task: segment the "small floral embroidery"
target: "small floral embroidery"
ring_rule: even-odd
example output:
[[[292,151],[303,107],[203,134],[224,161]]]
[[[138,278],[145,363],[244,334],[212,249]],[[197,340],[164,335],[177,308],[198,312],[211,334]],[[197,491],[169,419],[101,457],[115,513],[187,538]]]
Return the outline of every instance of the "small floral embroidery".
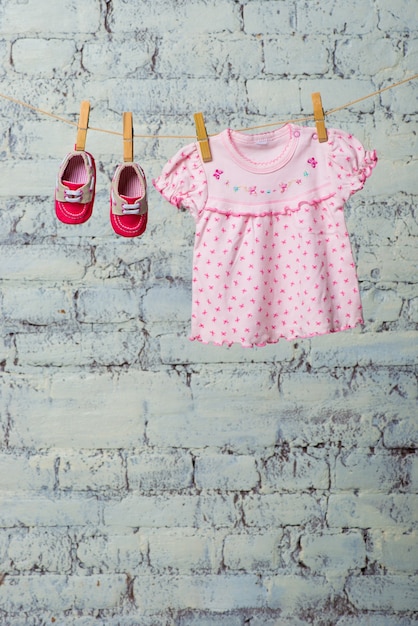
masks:
[[[301,185],[303,182],[303,178],[298,178],[296,179],[292,179],[287,182],[279,182],[277,188],[263,189],[258,190],[256,184],[255,186],[237,185],[233,185],[232,188],[235,193],[240,192],[244,192],[250,195],[267,194],[269,195],[278,193],[285,194],[293,184]],[[216,170],[213,175],[218,181],[223,173],[224,172],[220,170]],[[231,183],[229,179],[224,181],[224,186],[229,186]],[[314,159],[310,159],[315,163],[311,163],[311,167],[316,167],[317,163]],[[309,175],[308,171],[304,170],[303,175],[304,177],[308,177]]]
[[[223,173],[223,171],[218,169],[216,169],[213,175],[218,181]]]
[[[317,168],[316,167],[318,163],[315,159],[315,158],[311,157],[313,158],[308,159],[307,161],[313,168]]]

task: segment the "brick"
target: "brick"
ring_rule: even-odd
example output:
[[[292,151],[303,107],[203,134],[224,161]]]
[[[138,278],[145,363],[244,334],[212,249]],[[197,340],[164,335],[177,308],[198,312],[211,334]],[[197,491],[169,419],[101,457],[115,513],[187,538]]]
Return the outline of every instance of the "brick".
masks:
[[[384,443],[387,448],[416,448],[418,445],[418,427],[416,419],[416,404],[412,403],[408,404],[401,410],[388,412],[387,417],[387,422],[384,427],[383,436]]]
[[[118,79],[108,79],[101,84],[104,93],[108,95],[110,108],[120,111],[125,110],[131,110],[138,115],[172,114],[172,102],[175,101],[177,114],[190,115],[190,93],[205,93],[205,114],[210,115],[220,111],[234,113],[237,109],[244,96],[241,86],[238,81],[228,82],[224,79],[188,78],[184,76],[180,79],[168,79],[161,81],[146,79],[141,80],[141,98],[138,100],[137,87],[137,81],[130,78],[125,80],[123,92],[118,89],[119,83]],[[194,136],[195,130],[191,117],[188,135]],[[183,139],[182,146],[189,142]],[[172,147],[170,153],[174,152]]]
[[[416,194],[418,189],[418,183],[414,180],[410,178],[416,166],[414,161],[405,162],[401,159],[394,162],[381,156],[378,166],[373,174],[373,189],[376,196],[385,198],[389,195],[401,194],[403,190],[407,189],[410,194]],[[395,110],[396,113],[404,115],[414,113],[415,107],[411,105],[412,95],[406,104],[404,100],[390,102],[388,107]],[[399,255],[394,256],[394,260],[398,259],[398,265],[400,260],[407,260],[411,258],[407,253],[409,252],[413,255],[411,260],[415,259],[413,242],[408,246],[409,250],[401,250],[406,246],[403,244],[400,250],[395,250]],[[386,250],[384,248],[379,253],[386,252],[384,259],[391,253],[392,249]],[[392,186],[388,177],[391,173],[393,177]],[[375,254],[378,254],[379,250],[375,250]]]
[[[383,7],[379,12],[379,27],[382,31],[397,32],[402,32],[409,33],[410,27],[413,22],[415,15],[414,9],[407,0],[401,0],[397,6],[396,11],[391,10],[391,7]]]
[[[375,201],[367,202],[367,211],[365,216],[364,203],[347,203],[345,211],[347,224],[353,244],[360,243],[366,247],[376,245],[380,245],[383,240],[393,245],[402,232],[399,204],[388,202],[381,203]],[[361,219],[362,228],[358,230],[357,225]],[[379,150],[379,146],[375,143],[372,143],[376,150]]]
[[[116,40],[86,41],[83,47],[82,54],[82,64],[85,69],[96,76],[102,76],[109,78],[117,77],[118,78],[131,76],[133,74],[146,76],[150,69],[155,51],[155,44],[149,39],[144,38],[136,41],[135,50],[135,55],[132,55],[130,48],[126,47],[124,39],[120,37]],[[115,47],[119,52],[115,56]]]
[[[49,574],[51,575],[7,576],[3,584],[0,588],[0,603],[4,610],[11,612],[35,611],[48,609],[50,611],[62,611],[72,609],[107,609],[119,606],[126,589],[126,576],[67,576]]]
[[[198,455],[195,462],[195,482],[198,489],[219,489],[227,491],[239,490],[240,491],[250,491],[255,487],[259,479],[255,461],[253,457],[242,455],[218,455]]]
[[[14,421],[10,439],[13,445],[46,446],[63,446],[87,448],[115,448],[124,447],[131,448],[143,440],[145,421],[145,402],[150,416],[159,415],[166,418],[178,414],[187,407],[188,395],[187,388],[178,385],[178,381],[165,374],[146,372],[136,372],[132,371],[123,373],[118,377],[106,374],[87,374],[71,373],[55,376],[52,380],[50,389],[45,388],[45,380],[16,382],[19,393],[13,394],[9,409]],[[89,430],[84,426],[88,418]],[[122,411],[120,398],[124,398]],[[164,398],[160,395],[164,388]]]
[[[191,313],[191,293],[190,289],[183,286],[157,286],[145,295],[143,299],[143,313],[145,321],[151,321],[154,323],[157,321],[170,321],[170,327],[173,323],[184,322],[189,322]]]
[[[51,133],[51,121],[43,119],[31,120],[22,119],[18,127],[12,126],[10,136],[10,148],[14,158],[25,159],[30,159],[35,152],[39,158],[55,159],[56,167],[56,175],[60,164],[60,159],[64,159],[66,147],[70,150],[74,139],[74,127],[69,125],[57,123],[54,127],[55,132]],[[23,227],[27,226],[26,231],[37,227],[45,227],[45,221],[48,221],[48,232],[52,231],[57,226],[55,212],[51,210],[51,200],[49,196],[47,203],[40,198],[35,208],[32,201],[28,202],[27,197],[15,210],[22,209],[22,215],[16,225],[16,233],[26,232]],[[75,119],[75,112],[67,111],[66,116]]]
[[[407,162],[417,154],[416,145],[418,142],[418,138],[412,141],[408,141],[408,131],[407,124],[399,124],[394,120],[385,131],[384,136],[379,136],[373,137],[373,146],[376,150],[378,155],[384,156],[386,146],[389,150],[394,162],[404,161]],[[409,219],[404,220],[403,210],[401,209],[402,205],[399,201],[397,211],[393,216],[396,227],[389,238],[392,241],[396,241],[397,237],[406,234],[413,234],[414,226],[416,230],[416,224],[411,224]],[[390,206],[390,202],[385,208],[385,203],[382,205],[378,204],[387,210]],[[377,236],[376,241],[382,240]],[[396,135],[393,134],[396,127]],[[375,228],[379,225],[375,223]]]
[[[218,529],[235,527],[238,523],[240,516],[239,504],[237,500],[236,494],[219,494],[215,494],[201,495],[199,503],[199,515],[197,521],[198,527],[214,527]]]
[[[4,229],[0,234],[0,245],[7,244],[15,241],[15,237],[21,237],[25,238],[30,236],[34,239],[44,234],[46,230],[51,233],[55,233],[56,229],[56,219],[55,214],[51,211],[50,198],[37,197],[35,204],[32,197],[9,197],[2,199],[2,206],[4,206]],[[7,254],[8,247],[0,248],[2,254]],[[15,143],[13,139],[13,131],[11,131],[11,142]],[[40,142],[44,141],[47,145],[46,137],[43,137]]]
[[[215,410],[209,421],[207,414],[203,415],[198,411],[194,414],[153,416],[150,420],[147,427],[147,435],[151,444],[161,447],[202,448],[206,446],[231,450],[238,453],[247,453],[265,446],[274,445],[277,435],[277,418],[270,416],[263,417],[263,429],[261,433],[252,413],[243,414],[239,417],[234,415],[227,419],[223,414],[219,415]]]
[[[16,194],[16,180],[19,180],[19,194],[26,196],[52,196],[59,165],[58,161],[45,159],[41,160],[28,160],[11,160],[2,163],[2,167],[0,173],[0,197],[13,196]],[[28,263],[27,268],[30,275],[31,271],[30,263]],[[47,246],[47,250],[53,255],[53,251]],[[59,260],[60,253],[58,250],[57,255]]]
[[[273,33],[280,33],[287,34],[294,24],[294,9],[289,6],[289,4],[276,0],[271,0],[266,6],[266,2],[254,1],[244,5],[243,18],[244,16],[244,30],[250,34]]]
[[[58,473],[59,487],[62,489],[76,491],[121,490],[126,486],[125,473],[122,463],[122,458],[118,455],[114,453],[101,451],[79,451],[75,452],[65,451],[60,454],[58,458],[59,464]]]
[[[319,603],[327,600],[332,594],[332,586],[319,576],[313,576],[305,577],[293,575],[278,575],[269,578],[265,578],[263,582],[267,590],[267,607],[274,609],[280,609],[283,616],[306,611],[310,609],[317,609]]]
[[[193,4],[177,5],[175,10],[167,10],[167,6],[164,0],[158,0],[150,4],[145,5],[141,14],[141,22],[148,30],[166,33],[175,31],[180,39],[194,33],[220,32],[227,31],[233,32],[239,29],[238,13],[233,5],[225,0],[212,0],[208,2],[197,0]],[[121,4],[113,8],[111,24],[113,30],[123,33],[127,33],[138,30],[138,24],[132,20],[132,15],[129,5]]]
[[[117,322],[122,323],[131,320],[135,320],[139,318],[139,304],[140,294],[135,291],[137,290],[118,287],[101,286],[99,287],[80,289],[78,293],[77,302],[77,317],[80,322],[85,323],[113,323]]]
[[[390,67],[396,67],[402,56],[402,52],[397,46],[396,40],[377,40],[373,34],[369,34],[364,37],[353,37],[336,42],[335,63],[340,74],[345,76],[353,72],[373,76]],[[370,47],[373,46],[374,54],[370,55]]]
[[[226,39],[208,35],[189,36],[185,38],[179,38],[177,31],[174,36],[165,36],[159,47],[156,62],[156,70],[161,76],[182,77],[186,75],[196,77],[238,77],[244,75],[248,77],[255,77],[261,73],[262,67],[262,47],[260,41],[248,37],[232,34]],[[206,50],[210,50],[210,54],[206,54]]]
[[[244,417],[248,410],[252,412],[253,418],[261,413],[264,417],[266,413],[265,408],[271,402],[277,402],[279,394],[276,378],[268,365],[261,364],[249,369],[233,365],[224,367],[224,377],[219,377],[215,368],[209,366],[200,368],[199,375],[191,377],[191,387],[193,395],[195,408],[198,414],[210,418],[217,415],[223,415],[226,419],[237,416]],[[254,391],[249,398],[247,392],[250,385]]]
[[[329,468],[327,459],[323,452],[312,449],[306,451],[294,450],[287,451],[287,447],[265,461],[261,473],[262,492],[273,492],[279,490],[286,490],[291,486],[291,490],[327,489],[329,485]]]
[[[294,118],[294,112],[295,102],[299,102],[299,87],[292,83],[288,84],[286,90],[278,91],[277,81],[258,78],[250,79],[246,82],[247,94],[249,103],[248,108],[248,113],[266,116],[273,116],[280,121],[284,121],[288,118]],[[277,99],[280,98],[280,117],[277,112]]]
[[[168,528],[172,527],[187,528],[212,527],[223,528],[236,524],[238,520],[238,512],[235,506],[235,501],[232,495],[225,496],[213,495],[199,496],[170,494],[172,495],[150,495],[144,496],[130,495],[118,501],[114,500],[104,503],[104,522],[107,527],[118,526],[149,528]]]
[[[327,519],[330,527],[348,528],[352,527],[367,528],[389,528],[395,525],[405,528],[418,524],[418,509],[417,504],[418,496],[414,494],[392,494],[388,495],[361,493],[357,496],[352,494],[331,494],[329,499]]]
[[[308,77],[301,82],[301,92],[300,97],[303,112],[308,115],[312,115],[312,102],[311,93],[320,91],[323,105],[326,109],[342,106],[375,91],[376,87],[370,79],[351,77],[343,79],[333,75],[332,79],[324,77],[312,79]],[[338,118],[330,118],[330,127],[343,128],[348,126],[347,130],[351,132],[361,141],[365,143],[364,131],[361,126],[354,121],[353,115],[364,113],[374,114],[375,108],[375,102],[373,98],[369,98],[338,113]],[[376,169],[373,173],[372,177],[360,194],[363,199],[374,194],[376,185]],[[314,5],[309,3],[310,10],[314,10]],[[344,114],[348,119],[344,120]],[[369,148],[373,148],[372,144]]]
[[[149,276],[151,261],[150,257],[151,253],[156,254],[155,246],[150,239],[146,230],[141,239],[133,238],[133,243],[130,238],[125,239],[123,247],[117,244],[119,240],[109,236],[96,242],[94,251],[95,263],[90,269],[89,278],[100,286],[102,279],[109,279],[117,286],[128,287],[134,285],[144,287]],[[109,177],[114,175],[114,166],[110,165],[108,172]],[[109,191],[107,188],[106,199],[107,204]],[[108,222],[107,214],[104,220]],[[114,142],[114,136],[111,141]]]
[[[80,565],[96,573],[118,573],[133,572],[138,570],[146,558],[148,547],[148,542],[143,533],[139,533],[130,529],[124,532],[117,528],[114,533],[107,533],[90,526],[77,538],[77,548],[76,552]]]
[[[20,32],[27,34],[32,33],[54,34],[61,33],[93,33],[100,18],[99,4],[94,6],[89,11],[81,0],[71,0],[63,8],[58,5],[48,5],[48,20],[45,20],[45,13],[39,10],[39,3],[34,0],[26,0],[23,12],[20,2],[16,3],[12,1],[3,3],[1,12],[3,33],[14,35]]]
[[[76,52],[74,41],[58,39],[46,39],[26,38],[15,41],[12,47],[12,62],[15,70],[20,73],[29,74],[33,76],[40,75],[46,76],[53,75],[56,70],[62,72],[69,69],[73,62]]]
[[[307,400],[311,402],[319,402],[328,400],[336,400],[342,396],[345,385],[343,380],[329,377],[328,374],[314,372],[308,374],[304,372],[300,373],[286,373],[281,376],[280,381],[280,388],[283,399],[287,402],[293,401],[296,397],[300,403]]]
[[[243,452],[256,449],[266,445],[273,445],[277,434],[277,418],[269,407],[269,403],[277,401],[278,393],[275,381],[271,378],[269,369],[263,366],[258,367],[246,372],[231,365],[224,373],[224,377],[218,377],[216,372],[202,367],[198,376],[191,376],[190,389],[194,400],[188,412],[174,414],[168,419],[160,412],[150,416],[147,434],[152,445],[175,447],[224,447]],[[257,416],[262,416],[263,428],[261,433],[257,421]],[[254,391],[249,399],[247,392],[249,384]]]
[[[73,248],[61,245],[57,246],[37,245],[25,246],[0,246],[0,251],[3,261],[0,268],[0,278],[7,280],[23,280],[28,281],[32,280],[51,281],[76,280],[82,278],[87,267],[91,262],[90,252],[88,248],[79,247],[75,257]]]
[[[104,521],[106,526],[119,526],[161,528],[173,526],[186,527],[193,527],[197,525],[199,505],[199,498],[192,496],[173,495],[169,497],[165,496],[135,496],[131,495],[119,501],[112,501],[104,503]]]
[[[0,490],[5,491],[23,490],[26,491],[39,491],[54,488],[55,476],[54,463],[55,459],[53,455],[32,455],[22,454],[22,450],[7,454],[8,453],[0,452]]]
[[[184,489],[191,486],[193,478],[192,457],[188,454],[184,453],[160,454],[154,452],[152,453],[144,453],[128,456],[126,461],[129,489],[133,490],[148,491],[160,491]]]
[[[306,1],[297,13],[297,24],[299,32],[311,32],[313,31],[332,34],[345,32],[359,34],[368,33],[374,30],[377,26],[378,18],[375,8],[370,0],[363,2],[360,0],[354,0],[350,6],[346,5],[337,8],[331,0],[326,0],[318,6]]]
[[[320,501],[320,499],[304,493],[296,494],[271,494],[256,496],[249,496],[244,498],[242,507],[246,525],[250,527],[266,528],[272,526],[304,525],[315,520],[317,524],[324,514],[323,509],[323,505]]]
[[[366,321],[380,323],[390,321],[395,321],[399,318],[403,301],[401,297],[393,290],[384,290],[377,287],[373,287],[362,293],[361,297],[362,301],[364,318]]]
[[[136,577],[134,584],[136,603],[143,611],[180,610],[191,609],[221,612],[234,609],[249,608],[258,608],[264,605],[265,599],[265,591],[260,584],[258,577],[249,574],[233,575],[218,575],[169,577],[163,575],[158,577],[144,576]]]
[[[374,409],[368,409],[368,404],[363,401],[360,406],[356,406],[354,402],[350,403],[345,399],[333,399],[329,402],[325,400],[321,403],[311,403],[307,400],[303,403],[293,403],[290,399],[285,403],[283,403],[278,428],[278,443],[289,443],[295,446],[311,446],[321,444],[325,442],[341,445],[348,448],[357,446],[360,437],[363,446],[376,446],[381,438],[381,433],[379,429],[379,421],[375,419]],[[295,387],[295,394],[299,393]]]
[[[283,533],[281,530],[273,530],[263,533],[230,534],[225,538],[224,547],[224,562],[226,567],[232,570],[238,570],[250,572],[254,572],[262,570],[276,570],[280,564],[280,550]]]
[[[58,330],[50,329],[45,332],[35,332],[28,334],[21,333],[14,336],[18,358],[17,362],[20,367],[44,367],[48,366],[61,367],[72,367],[97,364],[112,366],[123,365],[127,362],[134,363],[145,342],[144,337],[138,332],[135,336],[135,342],[132,342],[132,332],[102,332],[98,331],[92,332],[72,332],[62,328]],[[65,319],[66,312],[64,309],[62,315]]]
[[[74,319],[74,306],[72,302],[71,296],[62,289],[47,286],[41,287],[28,285],[24,287],[15,285],[9,287],[5,286],[3,293],[2,315],[6,323],[23,323],[30,324],[34,326],[45,326],[53,324],[67,323]]]
[[[316,534],[302,535],[301,544],[300,561],[313,572],[322,573],[326,570],[327,576],[333,573],[341,573],[345,574],[351,570],[364,568],[366,560],[366,551],[363,537],[360,531],[355,530],[342,533],[341,530],[333,533],[327,532],[320,535]]]
[[[187,529],[163,529],[148,535],[149,543],[149,558],[151,567],[160,572],[174,572],[182,574],[203,571],[216,573],[221,565],[221,543],[220,538],[216,539],[213,533],[205,533]]]
[[[413,574],[417,572],[418,554],[418,535],[417,531],[405,532],[395,529],[388,529],[380,531],[369,531],[372,548],[369,556],[369,560],[374,561],[385,568],[389,572]]]
[[[364,491],[370,490],[375,492],[380,491],[388,492],[399,488],[399,484],[406,485],[410,482],[410,478],[413,459],[382,453],[371,454],[365,451],[352,451],[345,453],[344,452],[336,459],[335,476],[335,488],[339,489],[348,490],[360,489]]]
[[[294,75],[313,74],[325,74],[328,70],[330,63],[330,53],[327,40],[316,35],[315,37],[303,37],[294,35],[291,37],[287,36],[283,36],[279,38],[270,38],[266,40],[264,44],[265,62],[265,70],[266,74],[277,75],[290,74]]]
[[[21,572],[28,572],[32,571],[54,573],[69,573],[71,569],[71,554],[72,544],[66,530],[43,528],[28,529],[13,531],[7,551],[7,555],[14,570]]]
[[[331,362],[336,366],[344,367],[357,366],[368,366],[372,364],[376,366],[401,365],[412,365],[418,361],[418,333],[414,331],[403,332],[369,333],[362,334],[354,333],[340,333],[336,335],[329,335],[316,338],[312,343],[310,362],[313,368],[325,367]]]
[[[376,399],[387,398],[387,403],[391,401],[390,395],[396,390],[403,399],[408,400],[415,399],[417,391],[416,382],[407,370],[403,372],[400,368],[386,369],[359,369],[354,373],[349,383],[344,374],[332,378],[325,372],[312,370],[308,373],[285,373],[280,378],[280,388],[283,399],[288,402],[295,398],[300,402],[335,403],[343,398],[345,399],[345,407],[361,405],[363,410],[368,407],[376,407]]]
[[[21,494],[18,498],[14,495],[3,495],[0,500],[0,527],[12,527],[21,525],[31,527],[46,527],[80,525],[92,523],[98,524],[99,519],[100,505],[94,497],[64,497]]]
[[[346,585],[346,592],[351,603],[358,609],[376,611],[415,611],[418,603],[418,590],[417,577],[411,577],[399,575],[387,575],[385,576],[363,576],[355,578],[351,578]]]
[[[250,351],[238,344],[233,344],[231,347],[206,345],[203,347],[199,342],[193,341],[189,341],[184,335],[164,334],[160,339],[160,347],[162,362],[166,364],[213,363],[254,363],[252,362],[262,363],[269,361],[275,362],[290,361],[296,356],[298,352],[294,342],[284,340],[276,344],[272,344],[261,348],[254,347]]]

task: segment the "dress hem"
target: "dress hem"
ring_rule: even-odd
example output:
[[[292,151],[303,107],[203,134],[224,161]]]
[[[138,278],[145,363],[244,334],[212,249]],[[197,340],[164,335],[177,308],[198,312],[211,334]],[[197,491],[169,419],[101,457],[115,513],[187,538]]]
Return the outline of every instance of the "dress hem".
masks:
[[[320,331],[304,335],[300,335],[289,337],[281,335],[274,339],[260,343],[244,343],[238,340],[236,341],[226,341],[218,342],[211,340],[203,340],[201,335],[189,336],[189,341],[194,342],[195,341],[204,345],[211,345],[219,347],[226,347],[230,348],[234,345],[240,345],[245,348],[250,348],[263,347],[276,344],[281,340],[291,341],[295,341],[303,339],[307,339],[319,336],[323,336],[354,329],[364,324],[364,320],[361,320],[355,324],[328,330],[322,332]]]

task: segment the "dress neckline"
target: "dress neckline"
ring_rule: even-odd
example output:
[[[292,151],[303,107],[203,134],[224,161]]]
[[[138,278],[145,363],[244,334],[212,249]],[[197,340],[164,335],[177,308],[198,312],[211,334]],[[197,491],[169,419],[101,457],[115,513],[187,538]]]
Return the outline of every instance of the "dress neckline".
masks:
[[[221,137],[223,142],[234,161],[244,169],[256,173],[270,173],[280,169],[286,165],[292,158],[295,152],[298,142],[300,134],[300,130],[294,125],[289,123],[276,130],[249,135],[239,131],[235,131],[228,128],[221,133]],[[250,151],[258,156],[263,157],[269,154],[270,158],[267,160],[256,159],[245,152]]]

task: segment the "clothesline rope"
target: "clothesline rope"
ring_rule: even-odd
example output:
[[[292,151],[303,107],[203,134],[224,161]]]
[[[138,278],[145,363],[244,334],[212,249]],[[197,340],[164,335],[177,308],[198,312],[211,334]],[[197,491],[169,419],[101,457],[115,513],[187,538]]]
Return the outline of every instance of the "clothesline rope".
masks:
[[[386,91],[397,87],[418,78],[418,73],[412,76],[375,91],[365,96],[359,98],[340,106],[324,112],[324,116],[328,116],[346,108],[350,107],[369,98],[374,97]],[[77,127],[78,123],[42,109],[8,95],[0,93],[0,97],[38,113],[52,118],[67,124]],[[314,120],[314,116],[310,115],[305,117],[282,121],[278,121],[250,127],[238,129],[237,130],[243,132],[267,127],[283,125],[291,123],[300,123]],[[135,134],[134,138],[151,139],[194,139],[197,135],[155,135]],[[109,134],[122,137],[123,133],[121,132],[98,128],[88,125],[88,130]],[[214,136],[209,133],[209,137]]]

